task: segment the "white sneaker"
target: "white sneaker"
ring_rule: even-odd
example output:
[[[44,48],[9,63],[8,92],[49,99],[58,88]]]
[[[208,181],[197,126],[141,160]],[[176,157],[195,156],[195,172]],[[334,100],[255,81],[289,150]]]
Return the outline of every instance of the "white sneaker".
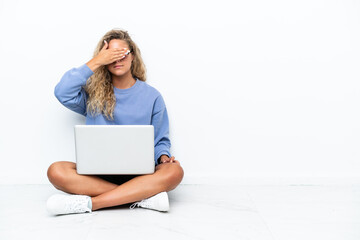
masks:
[[[169,202],[167,192],[161,192],[151,197],[140,201],[141,202],[136,202],[131,205],[130,208],[131,209],[135,208],[137,206],[139,207],[151,209],[159,211],[168,211],[169,209]]]
[[[79,213],[92,212],[92,211],[88,206],[89,201],[91,201],[91,197],[84,195],[71,195],[57,194],[53,194],[47,201],[47,210],[52,214],[57,215],[64,214]]]

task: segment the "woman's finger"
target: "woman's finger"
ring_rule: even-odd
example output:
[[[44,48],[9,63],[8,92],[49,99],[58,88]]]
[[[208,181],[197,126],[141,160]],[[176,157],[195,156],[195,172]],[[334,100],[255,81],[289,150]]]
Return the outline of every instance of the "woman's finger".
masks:
[[[126,56],[123,54],[118,54],[112,57],[112,59],[113,63],[114,61],[118,61],[124,58]]]
[[[180,165],[179,161],[177,160],[175,160],[171,163],[175,164],[179,164]]]
[[[104,41],[104,45],[102,49],[102,50],[107,49],[108,45],[107,41],[105,39]]]
[[[126,50],[118,48],[115,48],[110,50],[112,51],[110,52],[115,53],[124,53],[128,51]]]

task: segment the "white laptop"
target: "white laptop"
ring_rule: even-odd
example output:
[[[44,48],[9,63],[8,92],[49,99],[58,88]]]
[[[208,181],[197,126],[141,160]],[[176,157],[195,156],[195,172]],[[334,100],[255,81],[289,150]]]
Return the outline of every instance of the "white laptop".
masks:
[[[77,173],[86,175],[107,174],[111,175],[132,174],[149,174],[154,173],[155,169],[154,154],[154,129],[153,125],[75,125],[75,141],[76,157]]]

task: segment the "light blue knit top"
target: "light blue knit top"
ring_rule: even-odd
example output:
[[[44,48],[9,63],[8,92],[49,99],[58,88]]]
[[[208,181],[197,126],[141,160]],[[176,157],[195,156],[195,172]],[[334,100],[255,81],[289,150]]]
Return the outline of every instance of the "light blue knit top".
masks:
[[[87,114],[86,107],[88,96],[83,87],[86,83],[87,79],[93,74],[92,70],[85,64],[77,68],[73,68],[65,73],[55,88],[55,95],[62,104],[69,109],[85,116],[87,125],[154,125],[154,157],[155,165],[159,164],[155,161],[163,154],[167,155],[171,158],[170,151],[171,143],[169,137],[169,121],[166,106],[164,100],[159,91],[145,82],[137,79],[135,84],[131,87],[127,89],[121,89],[114,87],[114,93],[116,97],[116,103],[114,111],[114,121],[109,120],[102,114],[95,116]]]

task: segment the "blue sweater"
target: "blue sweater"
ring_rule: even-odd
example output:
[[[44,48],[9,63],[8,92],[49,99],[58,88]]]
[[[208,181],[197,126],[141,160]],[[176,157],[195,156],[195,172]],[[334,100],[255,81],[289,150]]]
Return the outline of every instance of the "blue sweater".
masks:
[[[86,104],[88,95],[83,88],[87,80],[93,73],[91,69],[85,64],[77,68],[73,68],[65,73],[55,88],[55,95],[60,102],[62,104],[69,109],[85,116],[86,118],[86,125],[154,125],[154,156],[155,166],[158,165],[157,160],[160,156],[164,154],[171,157],[170,152],[171,143],[169,137],[169,123],[167,111],[164,101],[159,91],[145,82],[137,79],[135,84],[131,87],[127,89],[121,89],[114,87],[114,93],[116,97],[116,103],[114,111],[114,121],[109,120],[102,114],[94,116],[86,113]]]

